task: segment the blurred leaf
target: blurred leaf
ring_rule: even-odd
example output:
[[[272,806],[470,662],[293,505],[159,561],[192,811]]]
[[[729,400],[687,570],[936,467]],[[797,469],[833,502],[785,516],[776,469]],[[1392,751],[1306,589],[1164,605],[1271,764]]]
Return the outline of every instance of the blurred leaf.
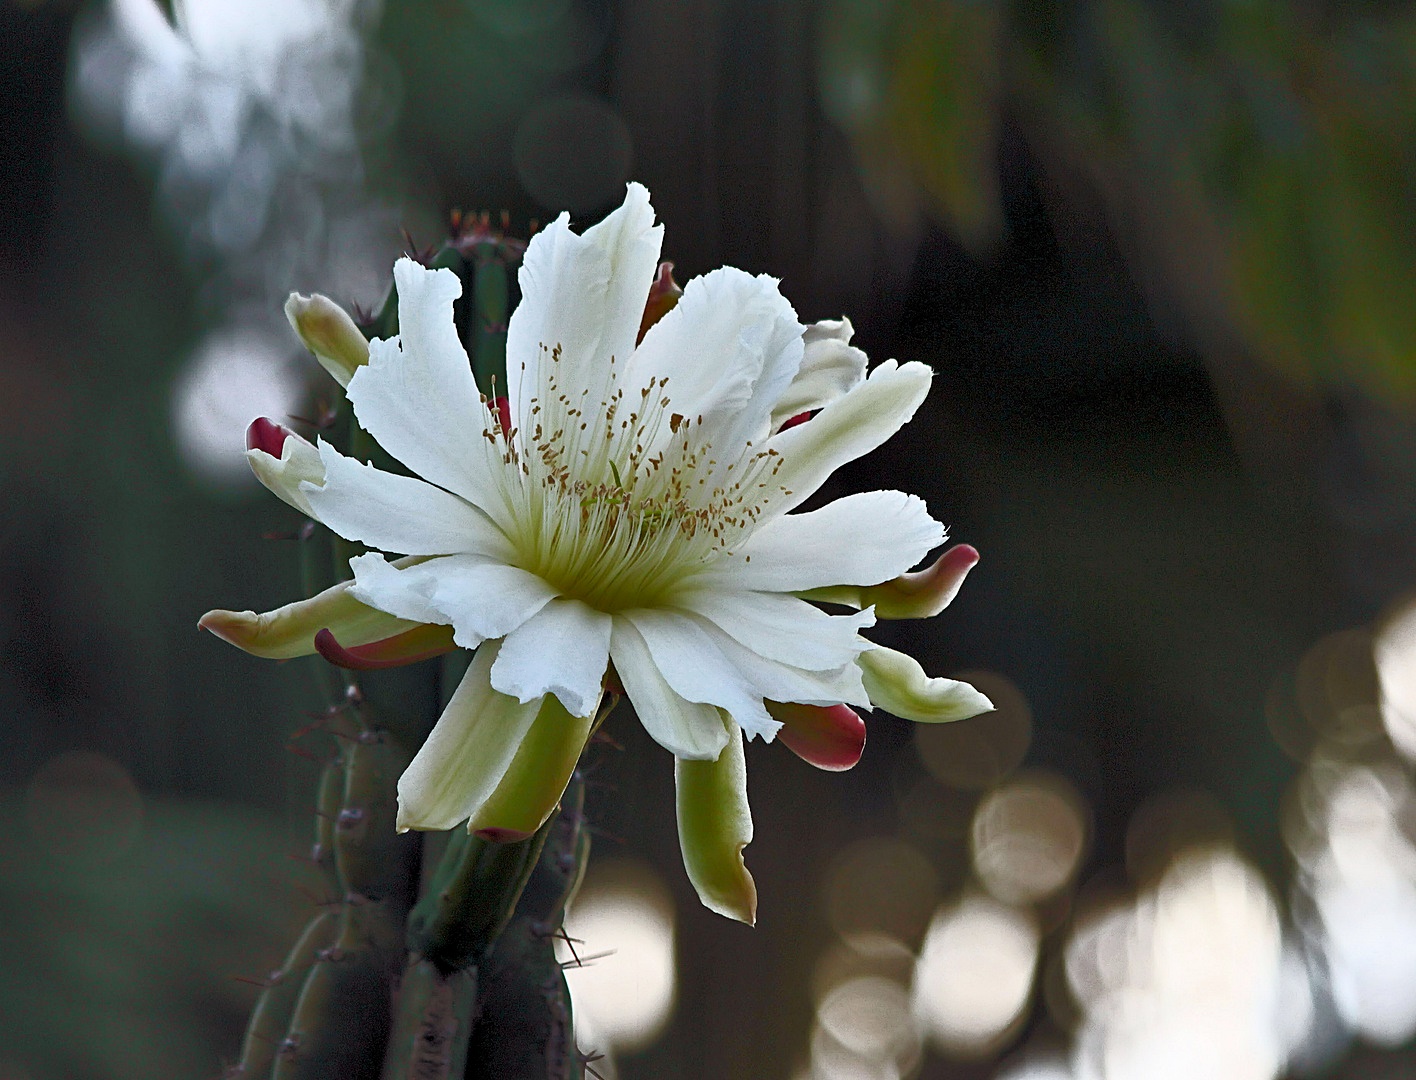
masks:
[[[997,235],[1001,222],[998,170],[996,157],[999,117],[1001,11],[995,3],[917,4],[897,29],[899,41],[888,94],[887,121],[898,150],[912,160],[921,184],[939,201],[953,228],[967,245],[978,249]]]
[[[1409,404],[1416,401],[1416,19],[1401,7],[1332,8],[1321,21],[1276,0],[1192,5],[1181,18],[1164,5],[1118,0],[1086,4],[893,1],[866,15],[860,2],[833,4],[821,52],[828,107],[854,137],[866,176],[907,174],[935,201],[958,238],[975,249],[1000,227],[996,147],[1001,110],[1016,117],[1033,152],[1094,185],[1143,282],[1190,318],[1201,340],[1238,335],[1254,353],[1295,376],[1354,381]]]

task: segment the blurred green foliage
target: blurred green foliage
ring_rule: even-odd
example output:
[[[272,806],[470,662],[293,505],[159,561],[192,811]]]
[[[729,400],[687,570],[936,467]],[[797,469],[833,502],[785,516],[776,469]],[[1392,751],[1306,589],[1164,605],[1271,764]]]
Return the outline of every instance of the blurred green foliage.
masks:
[[[1151,300],[1180,306],[1199,341],[1235,341],[1294,376],[1354,382],[1408,404],[1416,395],[1416,30],[1416,14],[1403,5],[1295,5],[1276,0],[1216,0],[1184,5],[1148,0],[1005,2],[998,0],[833,0],[823,21],[822,99],[837,121],[853,133],[862,168],[880,190],[899,191],[898,172],[927,191],[962,241],[979,251],[997,239],[1002,224],[996,154],[1002,126],[1015,121],[1061,187],[1083,185],[1099,200],[1142,278],[1164,282]]]
[[[42,1077],[100,1077],[122,1080],[211,1075],[214,1051],[249,1009],[256,992],[237,977],[258,980],[279,961],[270,944],[291,936],[307,914],[271,900],[289,895],[285,829],[276,816],[213,803],[150,800],[141,812],[142,826],[128,847],[101,851],[55,841],[12,790],[0,793],[0,865],[6,867],[0,897],[0,971],[0,1016],[6,1017],[0,1068],[43,1067]]]

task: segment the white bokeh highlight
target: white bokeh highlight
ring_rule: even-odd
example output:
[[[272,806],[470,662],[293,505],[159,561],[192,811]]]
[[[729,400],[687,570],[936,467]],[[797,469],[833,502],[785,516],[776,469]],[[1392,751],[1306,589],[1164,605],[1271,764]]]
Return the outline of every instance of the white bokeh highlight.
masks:
[[[938,1049],[952,1056],[986,1056],[1021,1015],[1030,998],[1039,947],[1039,930],[1027,913],[982,895],[969,895],[954,904],[939,909],[929,927],[914,974],[912,993],[914,1012],[924,1032]]]
[[[1408,604],[1391,617],[1376,635],[1373,651],[1382,694],[1381,709],[1383,721],[1393,746],[1409,760],[1416,760],[1416,604]]]
[[[1409,818],[1416,795],[1405,772],[1391,763],[1379,766],[1351,766],[1312,770],[1309,793],[1316,828],[1308,843],[1297,846],[1301,885],[1316,906],[1334,1003],[1340,1017],[1352,1032],[1380,1045],[1395,1046],[1416,1035],[1416,849],[1402,825]]]
[[[565,930],[574,943],[573,950],[563,941],[556,950],[565,967],[572,998],[577,1041],[581,1049],[609,1053],[639,1049],[653,1041],[671,1016],[676,997],[675,931],[672,901],[663,885],[647,868],[637,863],[617,867],[612,862],[595,875],[575,900],[566,917]]]
[[[186,466],[198,477],[221,486],[239,485],[257,487],[244,455],[246,427],[254,416],[267,416],[280,420],[286,418],[302,399],[305,381],[287,346],[276,336],[248,330],[215,332],[206,339],[177,378],[172,393],[173,429],[176,446]]]
[[[1067,945],[1066,971],[1070,987],[1085,1013],[1074,1050],[1073,1070],[1077,1080],[1179,1080],[1202,1076],[1212,1080],[1275,1080],[1285,1061],[1285,1047],[1279,1035],[1280,981],[1283,945],[1276,905],[1260,875],[1231,852],[1221,850],[1183,855],[1153,889],[1138,897],[1134,905],[1117,907],[1082,922]]]

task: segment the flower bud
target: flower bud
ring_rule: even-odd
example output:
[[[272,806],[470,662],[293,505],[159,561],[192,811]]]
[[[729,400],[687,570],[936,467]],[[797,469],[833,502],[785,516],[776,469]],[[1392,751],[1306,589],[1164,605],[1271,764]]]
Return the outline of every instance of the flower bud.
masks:
[[[287,318],[302,341],[327,371],[343,386],[347,386],[355,371],[368,362],[369,352],[368,342],[348,314],[330,299],[318,294],[308,297],[293,292],[284,306]]]

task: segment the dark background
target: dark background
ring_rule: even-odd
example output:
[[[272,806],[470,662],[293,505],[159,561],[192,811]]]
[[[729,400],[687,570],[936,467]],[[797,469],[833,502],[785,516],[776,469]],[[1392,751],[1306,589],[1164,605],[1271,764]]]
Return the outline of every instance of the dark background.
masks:
[[[254,990],[231,978],[269,967],[308,912],[287,853],[304,845],[316,766],[284,748],[317,699],[305,663],[262,664],[194,630],[207,607],[270,608],[297,595],[297,576],[289,510],[241,476],[199,458],[174,433],[190,359],[232,326],[282,334],[278,303],[291,288],[369,305],[402,241],[433,242],[449,208],[508,210],[514,233],[568,206],[583,226],[613,206],[629,177],[650,187],[680,282],[723,263],[775,275],[805,321],[848,314],[872,359],[924,360],[938,372],[930,401],[901,437],[832,481],[837,493],[884,485],[912,491],[984,558],[953,607],[936,621],[877,631],[937,672],[986,671],[1011,682],[1025,706],[941,736],[935,754],[963,763],[957,784],[924,767],[908,724],[877,715],[863,762],[846,775],[818,774],[778,747],[750,747],[760,925],[750,931],[700,910],[677,862],[670,759],[622,715],[592,798],[602,856],[647,859],[674,895],[678,923],[679,1004],[659,1041],[618,1061],[623,1077],[791,1077],[811,1059],[813,970],[840,942],[825,899],[848,844],[903,837],[932,867],[929,907],[971,888],[967,825],[977,798],[1018,766],[1065,779],[1089,821],[1087,853],[1064,891],[1039,908],[1045,985],[1089,896],[1141,889],[1187,838],[1224,839],[1262,873],[1325,998],[1322,935],[1293,856],[1290,803],[1315,769],[1387,768],[1397,819],[1410,784],[1379,722],[1368,635],[1416,582],[1415,304],[1416,16],[1405,5],[911,2],[410,2],[367,13],[351,46],[363,67],[343,140],[318,140],[279,107],[300,85],[255,100],[219,170],[175,165],[174,136],[136,138],[129,87],[144,61],[103,5],[11,1],[0,13],[0,806],[0,1078],[214,1076],[234,1054]],[[925,1077],[991,1077],[1018,1047],[1067,1047],[1079,1013],[1058,990],[1034,993],[1023,1018],[962,1057],[933,1048],[903,1067]],[[1410,1050],[1354,1043],[1333,1018],[1303,1068],[1334,1076],[1396,1077],[1416,1068]],[[1175,816],[1147,858],[1127,848],[1138,807],[1161,805]],[[315,395],[332,391],[292,339],[271,337]],[[270,166],[244,202],[230,181],[252,159]],[[922,921],[875,927],[918,949]],[[252,226],[233,240],[216,212]],[[239,471],[240,426],[223,437]],[[1388,932],[1416,935],[1415,909]]]

